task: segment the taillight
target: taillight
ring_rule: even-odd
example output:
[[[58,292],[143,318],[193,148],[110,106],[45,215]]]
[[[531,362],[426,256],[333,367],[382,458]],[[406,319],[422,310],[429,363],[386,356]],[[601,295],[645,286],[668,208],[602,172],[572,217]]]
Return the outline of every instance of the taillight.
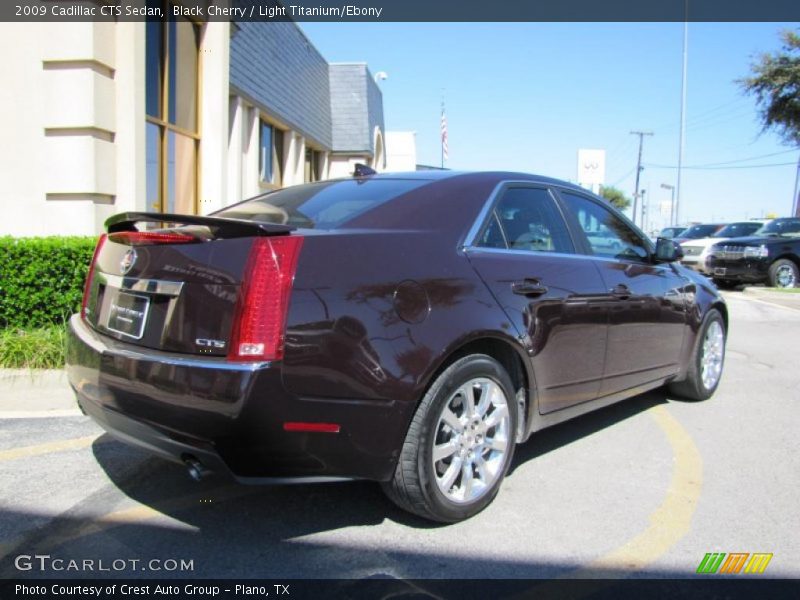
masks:
[[[108,236],[109,240],[115,242],[130,245],[149,245],[164,244],[191,243],[199,240],[191,235],[171,232],[139,231],[125,231],[113,233]]]
[[[98,239],[88,271],[84,289],[80,314],[82,319],[86,320],[86,309],[90,294],[92,282],[94,275],[96,262],[102,248],[107,238],[107,234],[102,234]]]
[[[259,237],[253,243],[246,267],[235,315],[228,359],[238,361],[265,360],[278,360],[283,357],[284,333],[290,296],[298,258],[303,241],[301,236]]]

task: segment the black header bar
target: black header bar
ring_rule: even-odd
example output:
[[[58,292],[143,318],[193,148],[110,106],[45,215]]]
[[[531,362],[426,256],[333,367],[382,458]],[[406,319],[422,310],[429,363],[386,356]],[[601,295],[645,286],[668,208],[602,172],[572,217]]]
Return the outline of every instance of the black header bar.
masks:
[[[90,1],[56,0],[4,0],[0,5],[0,20],[8,22],[45,21],[58,22],[81,21],[142,21],[149,18],[167,20],[181,15],[203,21],[253,21],[260,22],[283,21],[351,22],[683,22],[800,22],[800,2],[795,0],[494,0],[490,2],[483,0],[283,0],[185,0],[173,4],[156,0],[98,0]]]

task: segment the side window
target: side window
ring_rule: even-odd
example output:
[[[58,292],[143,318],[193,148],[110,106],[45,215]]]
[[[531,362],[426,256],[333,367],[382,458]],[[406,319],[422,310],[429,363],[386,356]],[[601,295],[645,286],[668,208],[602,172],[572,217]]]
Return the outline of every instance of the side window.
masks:
[[[643,262],[649,262],[649,253],[645,241],[621,219],[608,209],[584,197],[569,193],[561,192],[561,196],[578,221],[580,226],[584,232],[594,255]]]
[[[493,248],[500,248],[504,249],[508,247],[503,233],[495,212],[492,212],[490,221],[480,238],[478,245],[482,247]]]
[[[553,199],[547,190],[542,188],[513,187],[504,191],[488,225],[479,241],[479,245],[485,247],[506,247],[510,249],[546,252],[573,253],[574,248],[565,223]]]

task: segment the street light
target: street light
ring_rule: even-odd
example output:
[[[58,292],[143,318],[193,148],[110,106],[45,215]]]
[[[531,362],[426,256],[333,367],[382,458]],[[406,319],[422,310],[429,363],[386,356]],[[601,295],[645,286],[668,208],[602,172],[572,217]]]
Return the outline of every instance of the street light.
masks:
[[[675,220],[675,216],[674,212],[675,204],[674,200],[675,192],[675,186],[663,183],[659,186],[664,189],[669,189],[671,192],[670,217],[670,225],[672,226],[676,225]]]

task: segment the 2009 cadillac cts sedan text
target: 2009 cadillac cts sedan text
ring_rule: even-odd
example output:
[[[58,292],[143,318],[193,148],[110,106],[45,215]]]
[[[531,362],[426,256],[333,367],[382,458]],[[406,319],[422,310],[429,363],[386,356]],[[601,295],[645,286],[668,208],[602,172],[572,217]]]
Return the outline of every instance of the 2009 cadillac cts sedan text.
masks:
[[[661,240],[655,245],[617,211],[579,187],[548,178],[512,173],[431,172],[364,176],[291,187],[236,204],[207,217],[128,213],[109,218],[91,264],[81,312],[70,320],[67,371],[81,407],[115,437],[187,465],[193,476],[216,470],[244,482],[325,481],[352,477],[378,481],[397,505],[429,519],[450,523],[473,515],[491,503],[508,468],[516,444],[543,428],[667,383],[675,395],[704,400],[715,392],[722,372],[728,319],[725,303],[708,280],[677,264],[681,251],[673,241]]]

